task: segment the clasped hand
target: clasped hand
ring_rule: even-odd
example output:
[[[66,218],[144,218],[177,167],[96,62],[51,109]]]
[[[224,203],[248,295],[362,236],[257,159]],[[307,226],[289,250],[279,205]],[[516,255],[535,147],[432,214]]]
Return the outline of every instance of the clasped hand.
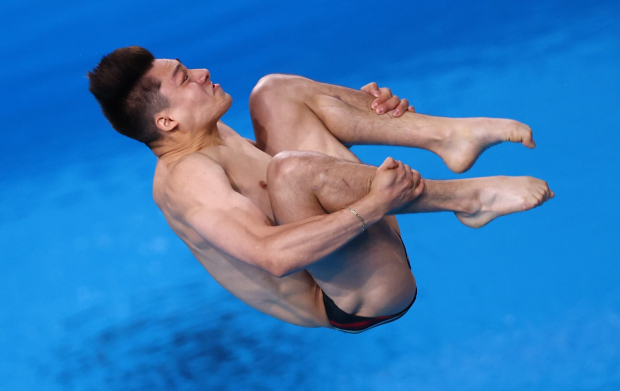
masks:
[[[377,98],[372,102],[371,107],[377,114],[389,113],[394,117],[401,117],[406,111],[415,112],[414,106],[409,105],[408,99],[401,99],[397,96],[392,94],[391,90],[386,87],[379,88],[376,82],[371,82],[360,89],[363,91]]]
[[[421,195],[424,189],[424,181],[419,173],[408,165],[389,157],[388,157],[377,170],[371,184],[368,196],[373,197],[379,204],[385,208],[386,214],[391,214],[396,212]]]

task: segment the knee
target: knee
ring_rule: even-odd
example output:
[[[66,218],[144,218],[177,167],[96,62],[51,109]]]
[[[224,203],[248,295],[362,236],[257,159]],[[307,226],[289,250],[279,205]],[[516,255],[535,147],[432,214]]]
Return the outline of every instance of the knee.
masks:
[[[299,175],[300,170],[303,169],[303,161],[304,159],[303,152],[295,151],[284,151],[276,154],[271,160],[267,169],[267,183],[270,185],[282,182],[289,183],[294,182]]]
[[[293,99],[298,98],[303,90],[303,84],[310,80],[299,76],[279,74],[270,74],[261,78],[253,89],[250,95],[250,111],[256,111],[262,109],[267,103],[270,107],[281,102],[289,102]]]
[[[284,151],[276,154],[269,163],[267,171],[267,181],[268,185],[285,183],[288,186],[294,185],[301,186],[307,185],[312,186],[318,170],[322,167],[321,161],[328,157],[319,153],[307,151]]]
[[[288,80],[296,76],[292,76],[283,74],[270,74],[261,78],[257,83],[253,89],[251,95],[257,97],[282,90],[287,83]]]

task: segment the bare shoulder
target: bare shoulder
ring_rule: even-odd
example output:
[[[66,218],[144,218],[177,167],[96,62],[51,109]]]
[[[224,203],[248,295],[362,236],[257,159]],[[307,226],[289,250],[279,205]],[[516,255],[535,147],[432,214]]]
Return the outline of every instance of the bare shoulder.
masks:
[[[168,181],[168,187],[171,194],[177,197],[186,198],[202,198],[206,195],[220,192],[223,190],[229,191],[230,187],[230,183],[222,167],[215,161],[206,155],[201,153],[193,153],[182,158],[171,168]]]
[[[251,215],[263,224],[267,217],[248,199],[234,190],[223,167],[210,157],[200,153],[186,156],[171,169],[167,186],[168,202],[170,211],[176,214],[185,216],[184,220],[191,219],[190,216],[223,215],[230,217],[238,213],[241,219],[249,219]]]
[[[174,219],[189,228],[204,240],[227,254],[247,263],[256,264],[253,254],[264,233],[264,228],[271,227],[269,220],[255,204],[247,198],[234,190],[224,170],[216,161],[201,153],[185,156],[172,167],[169,175],[166,208],[168,212]]]
[[[223,173],[222,167],[215,161],[205,154],[199,152],[195,152],[187,155],[182,158],[170,168],[170,180],[176,183],[186,182],[190,178],[200,178],[205,176],[216,175]]]
[[[213,195],[219,192],[228,191],[230,184],[224,171],[218,163],[204,154],[200,153],[191,153],[173,164],[158,163],[153,183],[153,198],[162,211],[166,211],[174,215],[185,214],[187,209],[206,202]]]

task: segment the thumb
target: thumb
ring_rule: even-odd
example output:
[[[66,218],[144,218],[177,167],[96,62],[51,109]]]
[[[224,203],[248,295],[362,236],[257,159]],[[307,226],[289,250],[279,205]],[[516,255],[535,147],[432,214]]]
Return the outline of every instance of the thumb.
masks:
[[[381,91],[380,91],[376,82],[371,82],[369,85],[369,89],[371,94],[376,97],[378,98],[381,94]]]
[[[388,170],[397,168],[398,164],[397,163],[392,157],[387,157],[385,160],[378,169],[377,171],[386,171]]]

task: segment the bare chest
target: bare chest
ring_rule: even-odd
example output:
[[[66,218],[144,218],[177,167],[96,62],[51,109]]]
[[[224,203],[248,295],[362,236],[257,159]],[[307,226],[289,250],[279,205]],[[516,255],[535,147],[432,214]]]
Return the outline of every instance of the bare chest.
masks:
[[[274,219],[267,188],[267,167],[272,157],[257,150],[261,154],[247,153],[247,151],[224,148],[219,160],[221,165],[224,170],[233,189],[253,202],[270,220],[273,224]]]

